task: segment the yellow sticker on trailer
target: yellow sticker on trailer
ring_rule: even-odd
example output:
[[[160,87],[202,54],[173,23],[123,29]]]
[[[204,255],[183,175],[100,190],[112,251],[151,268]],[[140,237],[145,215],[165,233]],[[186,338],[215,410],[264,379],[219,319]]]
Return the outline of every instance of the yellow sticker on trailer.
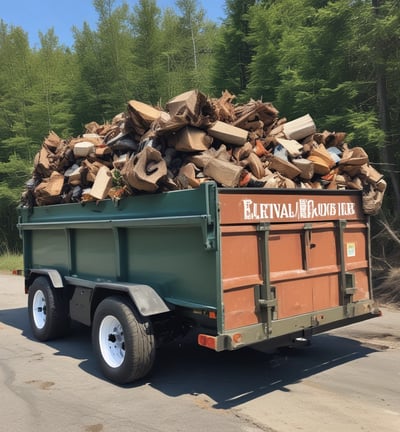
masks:
[[[354,242],[350,243],[347,243],[347,257],[352,257],[356,256],[356,247]]]

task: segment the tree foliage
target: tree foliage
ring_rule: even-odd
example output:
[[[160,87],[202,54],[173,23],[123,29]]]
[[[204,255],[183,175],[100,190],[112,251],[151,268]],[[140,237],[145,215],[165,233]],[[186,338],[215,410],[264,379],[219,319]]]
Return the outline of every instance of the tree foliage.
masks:
[[[117,113],[123,110],[126,102],[131,96],[135,87],[136,73],[133,57],[133,41],[129,29],[129,22],[128,5],[116,6],[116,0],[94,0],[93,4],[99,17],[97,29],[93,31],[86,22],[82,31],[74,29],[75,42],[74,46],[76,58],[78,76],[73,96],[75,120],[74,124],[76,129],[81,131],[84,124],[91,121],[103,122],[111,118]]]
[[[214,72],[212,78],[214,88],[219,92],[228,89],[235,94],[239,96],[244,93],[248,85],[249,79],[249,73],[248,69],[252,58],[252,50],[248,39],[250,31],[250,19],[249,12],[252,6],[256,4],[256,0],[226,0],[226,18],[220,30],[220,34],[215,43],[214,66]]]
[[[138,4],[134,7],[134,13],[131,18],[133,33],[135,35],[134,44],[134,61],[137,66],[137,70],[136,87],[133,91],[136,98],[145,102],[155,104],[157,103],[163,91],[163,83],[164,71],[162,67],[161,46],[161,36],[160,31],[161,11],[157,6],[155,0],[139,0]]]

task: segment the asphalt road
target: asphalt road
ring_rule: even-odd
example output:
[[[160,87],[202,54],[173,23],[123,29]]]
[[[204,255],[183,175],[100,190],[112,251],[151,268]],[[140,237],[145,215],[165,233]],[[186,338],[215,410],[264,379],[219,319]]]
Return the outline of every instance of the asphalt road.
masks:
[[[41,343],[34,341],[29,327],[22,276],[0,275],[0,432],[70,431],[75,432],[129,431],[142,432],[255,432],[259,431],[282,432],[302,431],[345,432],[361,431],[398,432],[400,428],[400,311],[383,308],[383,317],[374,319],[314,337],[312,345],[306,348],[267,353],[251,349],[219,353],[198,347],[189,340],[174,343],[159,350],[155,369],[151,377],[134,385],[121,387],[109,383],[101,377],[91,350],[90,331],[83,326],[75,326],[71,335],[64,339],[47,343]]]

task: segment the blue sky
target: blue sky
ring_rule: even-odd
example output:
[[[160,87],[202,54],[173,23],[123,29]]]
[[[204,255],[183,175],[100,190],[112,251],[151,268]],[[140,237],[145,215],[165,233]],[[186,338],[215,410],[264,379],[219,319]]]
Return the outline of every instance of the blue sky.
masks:
[[[0,17],[3,22],[10,26],[17,26],[22,27],[28,34],[31,47],[39,47],[39,39],[38,35],[39,31],[45,34],[52,26],[61,43],[70,46],[73,42],[71,27],[75,26],[80,30],[84,21],[89,23],[90,27],[94,29],[96,27],[97,15],[95,11],[91,0],[0,0]],[[205,10],[208,18],[219,23],[224,16],[224,0],[197,0],[199,6]],[[173,0],[157,0],[158,6],[162,9],[168,6],[173,7],[176,2]],[[125,0],[132,7],[136,4],[136,0]],[[123,0],[116,0],[116,4],[120,4]]]

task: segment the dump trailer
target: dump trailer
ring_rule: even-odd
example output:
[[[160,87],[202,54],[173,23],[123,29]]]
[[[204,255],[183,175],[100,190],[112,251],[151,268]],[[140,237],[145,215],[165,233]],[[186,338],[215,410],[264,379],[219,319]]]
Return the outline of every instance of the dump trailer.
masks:
[[[237,188],[220,188],[213,182],[205,182],[199,188],[131,196],[115,201],[108,199],[95,202],[52,205],[20,209],[19,227],[24,245],[24,272],[30,322],[35,339],[44,341],[64,335],[72,320],[92,327],[92,343],[101,371],[108,380],[119,384],[131,382],[146,376],[153,366],[158,345],[192,330],[199,345],[217,351],[232,350],[252,346],[279,347],[308,341],[312,335],[380,315],[373,301],[370,259],[370,220],[362,211],[362,192],[347,190]]]

